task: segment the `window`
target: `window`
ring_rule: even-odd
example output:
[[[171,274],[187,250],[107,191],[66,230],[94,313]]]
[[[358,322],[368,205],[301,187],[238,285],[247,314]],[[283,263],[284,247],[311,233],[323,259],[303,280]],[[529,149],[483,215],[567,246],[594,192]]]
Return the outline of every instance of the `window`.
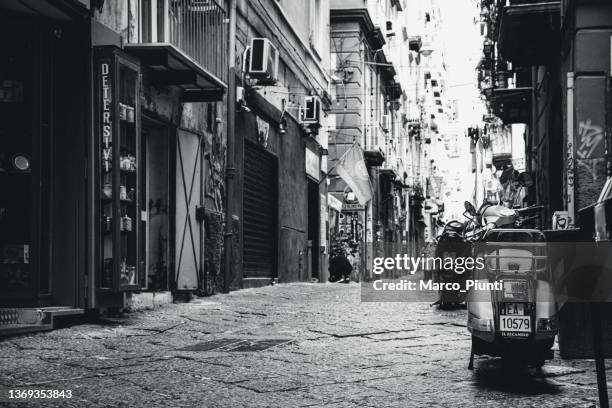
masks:
[[[326,29],[323,25],[323,11],[321,8],[321,0],[310,0],[310,25],[311,29],[310,34],[310,44],[320,55],[323,50],[322,44],[322,40],[326,37]]]

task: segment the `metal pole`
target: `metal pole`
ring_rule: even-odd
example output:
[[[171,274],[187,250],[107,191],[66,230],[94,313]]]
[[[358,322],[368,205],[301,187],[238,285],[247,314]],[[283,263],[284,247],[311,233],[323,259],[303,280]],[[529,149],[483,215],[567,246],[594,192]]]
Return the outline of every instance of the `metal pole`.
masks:
[[[601,408],[609,408],[609,402],[607,389],[606,372],[602,340],[601,311],[601,303],[592,302],[590,306],[592,325],[593,347],[596,366],[596,371],[598,387],[599,400]]]
[[[574,186],[574,72],[567,72],[567,107],[566,109],[567,125],[566,156],[564,161],[566,165],[567,203],[567,208],[570,222],[567,228],[572,228],[575,224]]]
[[[228,73],[227,114],[227,138],[226,191],[227,197],[226,201],[224,255],[225,257],[223,287],[223,292],[226,293],[230,291],[230,285],[232,261],[234,254],[232,254],[232,244],[233,240],[232,223],[233,215],[235,211],[235,199],[234,195],[235,187],[234,182],[236,170],[235,167],[235,128],[236,106],[236,27],[236,0],[230,0],[229,6]]]

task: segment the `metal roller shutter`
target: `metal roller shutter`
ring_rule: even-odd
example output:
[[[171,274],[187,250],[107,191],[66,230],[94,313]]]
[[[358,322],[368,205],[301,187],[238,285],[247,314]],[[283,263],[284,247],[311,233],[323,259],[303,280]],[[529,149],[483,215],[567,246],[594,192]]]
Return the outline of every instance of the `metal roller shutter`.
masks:
[[[268,277],[272,278],[276,276],[276,249],[278,208],[277,203],[277,182],[278,178],[276,158],[268,152],[251,143],[245,143],[244,184],[244,244],[243,265],[245,278],[251,277],[258,278]]]

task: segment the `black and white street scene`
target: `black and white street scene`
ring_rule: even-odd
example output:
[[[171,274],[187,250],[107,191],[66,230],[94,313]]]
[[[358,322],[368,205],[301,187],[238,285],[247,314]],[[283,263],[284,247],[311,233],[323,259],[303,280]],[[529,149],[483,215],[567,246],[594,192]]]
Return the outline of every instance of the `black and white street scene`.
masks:
[[[612,3],[599,0],[0,0],[0,407],[609,407],[609,375],[612,355]]]

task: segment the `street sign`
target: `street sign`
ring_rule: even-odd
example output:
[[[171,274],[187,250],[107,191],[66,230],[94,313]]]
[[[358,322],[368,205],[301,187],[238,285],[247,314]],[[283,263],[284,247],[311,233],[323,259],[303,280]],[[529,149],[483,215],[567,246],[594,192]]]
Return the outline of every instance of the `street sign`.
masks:
[[[365,211],[365,205],[361,204],[346,204],[346,203],[342,205],[342,211],[346,212],[361,211]]]

